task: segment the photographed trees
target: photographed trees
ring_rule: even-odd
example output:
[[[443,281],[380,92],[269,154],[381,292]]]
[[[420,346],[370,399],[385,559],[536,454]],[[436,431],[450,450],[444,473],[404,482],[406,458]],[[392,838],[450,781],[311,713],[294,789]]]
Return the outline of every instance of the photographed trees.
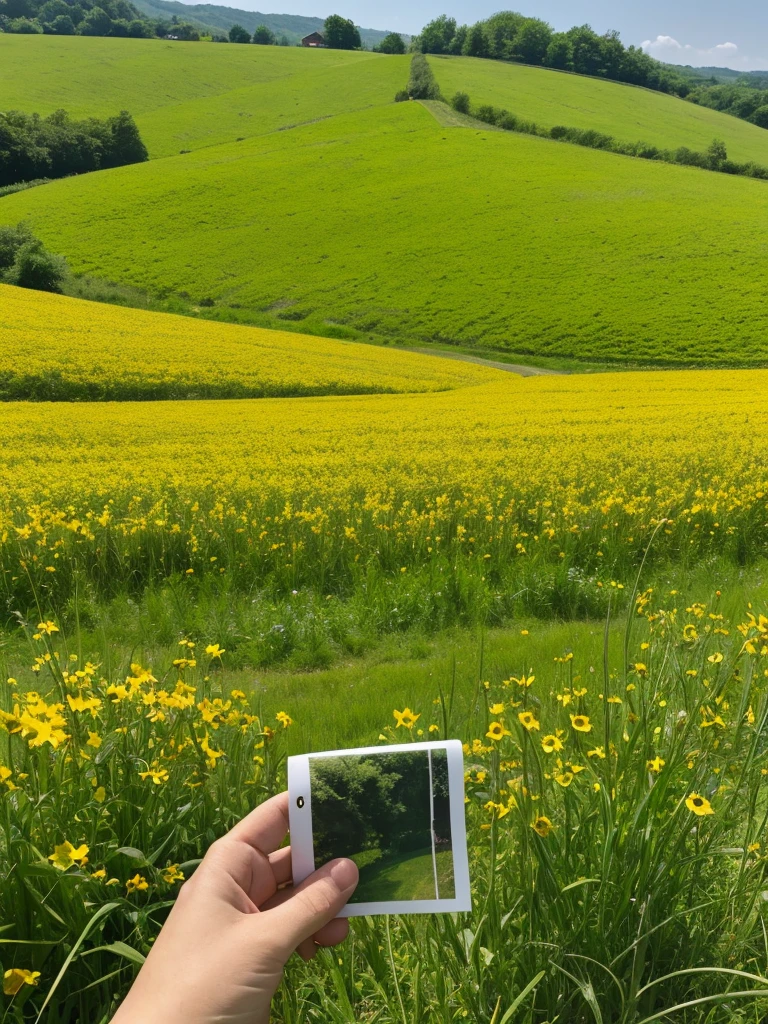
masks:
[[[353,22],[338,15],[334,14],[325,19],[323,35],[326,44],[329,48],[349,50],[362,48],[362,44],[359,31]]]

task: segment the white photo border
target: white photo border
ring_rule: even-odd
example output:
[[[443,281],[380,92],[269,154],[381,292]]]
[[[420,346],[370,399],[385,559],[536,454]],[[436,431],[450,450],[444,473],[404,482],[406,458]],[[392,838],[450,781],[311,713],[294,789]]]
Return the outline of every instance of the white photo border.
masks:
[[[287,762],[289,801],[289,822],[292,858],[293,884],[297,885],[315,870],[312,822],[311,789],[309,758],[317,758],[412,753],[419,751],[440,750],[446,751],[448,770],[450,818],[455,898],[424,900],[398,900],[348,904],[339,912],[339,917],[350,917],[389,914],[450,913],[472,910],[466,834],[463,749],[459,739],[429,742],[385,745],[319,752],[289,757]]]

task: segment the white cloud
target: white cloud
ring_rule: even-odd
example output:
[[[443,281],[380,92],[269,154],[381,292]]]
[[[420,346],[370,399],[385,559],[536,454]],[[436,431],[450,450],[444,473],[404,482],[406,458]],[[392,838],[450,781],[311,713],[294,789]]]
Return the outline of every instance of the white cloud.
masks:
[[[683,44],[671,36],[659,34],[654,40],[646,40],[640,44],[642,49],[659,60],[671,63],[688,64],[695,66],[724,65],[738,70],[763,69],[768,67],[768,59],[756,59],[740,53],[738,45],[729,41],[719,43],[707,48],[700,48],[687,44]]]

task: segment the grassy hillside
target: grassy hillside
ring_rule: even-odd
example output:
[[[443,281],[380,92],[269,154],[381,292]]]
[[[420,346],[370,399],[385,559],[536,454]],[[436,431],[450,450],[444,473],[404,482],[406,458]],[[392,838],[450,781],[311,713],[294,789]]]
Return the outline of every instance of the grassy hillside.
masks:
[[[763,182],[623,157],[531,137],[442,126],[418,103],[403,103],[324,120],[289,131],[149,163],[56,182],[2,199],[0,212],[3,224],[27,218],[49,247],[67,255],[75,271],[133,284],[157,295],[185,291],[196,301],[211,295],[224,317],[232,305],[259,312],[276,326],[288,318],[299,328],[332,323],[394,338],[483,344],[515,352],[603,359],[722,364],[768,361],[768,315],[763,298],[765,253],[768,242],[768,189]]]
[[[494,380],[499,374],[484,367],[366,345],[205,321],[87,302],[0,284],[0,399],[70,400],[241,397],[420,392],[444,390]]]
[[[549,128],[558,125],[601,131],[623,141],[643,141],[665,148],[688,147],[695,150],[705,150],[715,137],[724,140],[731,159],[768,164],[768,131],[725,114],[661,93],[626,85],[545,69],[474,58],[429,56],[429,60],[442,91],[448,100],[457,90],[468,93],[473,104],[492,104]]]
[[[76,117],[107,116],[127,107],[136,119],[151,156],[160,156],[266,131],[300,121],[389,101],[408,78],[408,58],[344,51],[246,45],[223,45],[131,39],[0,34],[0,93],[2,108],[46,114],[63,107]]]

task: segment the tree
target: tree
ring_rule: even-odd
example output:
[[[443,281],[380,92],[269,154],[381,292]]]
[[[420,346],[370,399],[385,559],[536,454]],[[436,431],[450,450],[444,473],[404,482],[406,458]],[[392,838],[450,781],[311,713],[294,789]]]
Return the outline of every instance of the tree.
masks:
[[[230,28],[228,35],[231,43],[251,43],[251,36],[244,27],[236,23]]]
[[[129,37],[134,38],[149,38],[152,34],[152,28],[148,23],[135,18],[129,23],[128,30]]]
[[[405,43],[400,34],[396,33],[388,33],[378,46],[373,48],[375,51],[387,54],[404,54],[406,50]]]
[[[59,15],[52,21],[48,27],[53,34],[64,35],[70,35],[75,34],[75,25],[69,15]]]
[[[754,124],[764,129],[768,129],[768,104],[758,107],[752,115],[750,119]]]
[[[465,114],[469,114],[470,110],[470,98],[468,94],[464,92],[457,92],[451,100],[451,106],[458,112]]]
[[[15,226],[0,226],[0,273],[7,270],[13,265],[17,252],[22,245],[32,240],[34,236],[26,223],[22,222]]]
[[[254,44],[265,45],[276,45],[276,38],[274,33],[265,25],[261,24],[255,29],[252,41]]]
[[[573,49],[572,44],[568,37],[565,33],[556,33],[552,38],[548,46],[544,59],[544,64],[549,67],[564,70],[568,70],[572,69],[573,63]]]
[[[64,260],[59,256],[48,252],[39,240],[35,239],[22,245],[17,252],[14,262],[7,276],[8,282],[20,287],[53,292],[61,292],[61,285],[66,275],[67,268]]]
[[[455,19],[442,15],[425,26],[421,33],[414,42],[418,49],[423,53],[441,54],[450,52],[450,46],[456,31],[456,23]]]
[[[112,26],[112,20],[101,7],[95,6],[88,13],[81,24],[80,29],[80,34],[91,36],[105,36],[110,33]]]
[[[515,55],[524,62],[530,64],[542,64],[553,35],[551,26],[539,19],[527,17],[521,26],[513,44]]]
[[[140,136],[136,123],[128,111],[123,110],[116,116],[107,121],[111,135],[111,145],[109,155],[105,155],[102,161],[102,167],[113,167],[140,162],[148,161],[148,152]]]
[[[362,47],[359,31],[352,21],[344,18],[339,15],[331,15],[325,20],[323,33],[326,45],[331,48],[346,50],[358,49]]]
[[[715,138],[707,149],[707,156],[710,166],[714,169],[719,169],[727,160],[727,150],[724,142]]]
[[[463,51],[464,55],[476,57],[485,57],[489,56],[489,50],[488,41],[484,29],[483,23],[478,22],[469,29],[464,46]]]

